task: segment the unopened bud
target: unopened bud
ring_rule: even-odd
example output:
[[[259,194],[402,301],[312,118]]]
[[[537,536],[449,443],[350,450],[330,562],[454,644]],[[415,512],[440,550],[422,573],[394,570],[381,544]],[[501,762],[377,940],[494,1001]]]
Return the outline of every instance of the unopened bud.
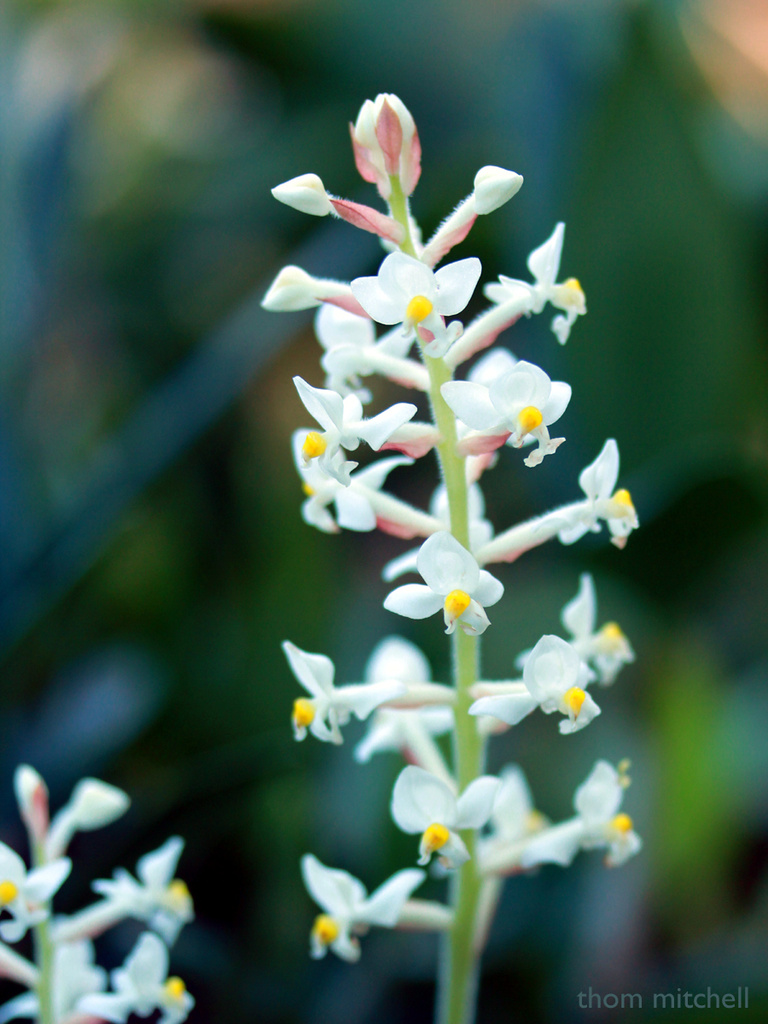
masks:
[[[316,174],[308,173],[294,178],[277,186],[271,190],[274,197],[279,201],[301,212],[315,216],[325,216],[331,213],[333,208],[322,181]]]
[[[523,183],[523,177],[517,173],[492,165],[481,167],[474,178],[474,189],[475,209],[478,214],[483,215],[492,212],[502,206],[518,192]]]

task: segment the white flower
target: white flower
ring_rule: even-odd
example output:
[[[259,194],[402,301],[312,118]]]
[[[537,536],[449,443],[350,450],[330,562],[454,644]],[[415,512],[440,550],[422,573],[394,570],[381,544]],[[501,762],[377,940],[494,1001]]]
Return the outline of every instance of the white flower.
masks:
[[[402,682],[388,681],[334,687],[335,665],[326,655],[307,653],[286,640],[282,646],[292,672],[311,697],[298,698],[294,703],[292,717],[295,739],[304,740],[308,729],[320,740],[340,744],[342,740],[340,727],[347,723],[352,713],[362,721],[377,707],[404,694],[407,688]]]
[[[156,850],[140,858],[136,865],[138,881],[124,869],[116,869],[112,880],[103,879],[95,881],[92,887],[96,892],[105,897],[116,919],[129,916],[145,922],[170,945],[174,942],[182,926],[194,917],[193,902],[186,883],[174,875],[184,844],[180,837],[172,837]],[[62,925],[62,934],[66,934],[66,920]]]
[[[331,305],[324,305],[318,312],[315,322],[316,335],[325,352],[320,363],[326,373],[326,387],[343,395],[354,393],[364,403],[371,400],[370,392],[361,386],[360,377],[378,373],[403,385],[427,392],[429,385],[428,372],[424,366],[406,357],[414,341],[399,330],[392,330],[377,340],[373,322],[367,317],[361,317]]]
[[[53,859],[64,853],[75,832],[95,830],[110,824],[125,813],[130,803],[129,796],[116,787],[92,778],[85,778],[78,783],[73,791],[69,801],[53,818],[46,842],[47,859]]]
[[[355,935],[364,934],[370,925],[394,928],[406,902],[414,890],[425,879],[425,873],[417,869],[400,870],[370,895],[359,880],[345,871],[326,867],[310,853],[301,859],[302,877],[309,893],[324,912],[315,919],[310,938],[310,952],[313,958],[323,957],[329,948],[341,958],[350,962],[358,961],[361,948]]]
[[[480,260],[473,257],[448,264],[435,272],[419,260],[401,252],[395,252],[385,258],[376,277],[364,277],[353,280],[351,286],[353,294],[365,311],[376,321],[383,324],[402,324],[407,336],[416,328],[430,333],[433,337],[424,345],[424,351],[431,357],[441,357],[460,335],[463,328],[459,320],[444,325],[443,317],[454,315],[465,308],[475,288],[481,272]]]
[[[509,765],[500,772],[501,782],[495,799],[489,823],[491,834],[479,840],[478,854],[482,871],[494,862],[514,860],[514,852],[522,847],[532,835],[539,833],[547,824],[546,818],[535,809],[529,786],[522,770],[517,765]]]
[[[389,199],[392,189],[391,177],[397,178],[405,196],[409,196],[417,184],[421,171],[420,163],[421,147],[412,115],[399,98],[393,94],[379,94],[374,101],[367,100],[363,103],[354,126],[350,126],[355,161],[358,171],[365,181],[375,184],[379,193],[385,200]]]
[[[603,685],[610,685],[623,665],[635,661],[635,656],[630,644],[620,627],[614,622],[607,623],[596,632],[596,617],[597,613],[594,583],[590,574],[585,573],[581,575],[579,593],[562,609],[561,620],[571,634],[571,644],[584,661],[592,662],[597,670],[599,682]]]
[[[561,284],[557,283],[565,226],[561,221],[556,227],[551,237],[528,256],[528,266],[535,280],[533,285],[500,275],[499,284],[488,284],[484,290],[486,297],[499,305],[517,300],[526,288],[530,295],[527,312],[540,313],[547,301],[565,313],[554,317],[551,327],[562,345],[567,341],[572,326],[578,316],[586,313],[585,296],[577,279],[571,277]]]
[[[375,450],[379,450],[395,431],[411,419],[416,411],[416,406],[409,403],[398,403],[369,419],[364,419],[362,405],[358,397],[352,393],[344,398],[335,391],[314,388],[297,375],[293,380],[305,408],[317,420],[324,432],[311,431],[307,433],[302,451],[305,464],[316,458],[324,470],[345,485],[350,483],[350,470],[357,464],[344,461],[342,449],[355,450],[361,440],[365,441]]]
[[[487,571],[480,569],[474,557],[449,532],[441,531],[434,534],[425,541],[417,555],[417,568],[426,584],[408,584],[397,588],[388,595],[383,605],[386,609],[407,617],[417,619],[428,617],[443,608],[447,633],[452,633],[458,623],[467,635],[482,634],[490,623],[484,609],[498,601],[504,593],[503,585]]]
[[[523,868],[550,861],[566,866],[572,861],[579,849],[607,848],[606,865],[618,866],[638,852],[642,844],[638,835],[634,832],[632,820],[626,813],[619,813],[625,789],[628,783],[623,771],[619,771],[606,761],[599,760],[586,780],[577,790],[574,800],[577,817],[545,830],[531,840],[521,858]]]
[[[507,692],[481,697],[471,705],[468,713],[478,715],[491,715],[511,725],[517,724],[538,705],[546,713],[559,712],[568,717],[560,723],[560,730],[564,735],[585,728],[601,711],[585,688],[593,675],[572,646],[557,636],[548,635],[541,638],[525,661],[522,687],[516,683],[508,684]]]
[[[394,787],[391,805],[392,820],[406,833],[421,834],[418,863],[425,866],[433,853],[439,851],[441,861],[445,867],[456,868],[469,859],[469,854],[458,830],[481,828],[489,819],[500,783],[494,776],[481,776],[469,784],[462,795],[457,798],[449,784],[421,768],[410,764],[400,773]]]
[[[550,439],[548,427],[561,417],[571,397],[571,387],[563,382],[552,382],[543,370],[531,363],[519,360],[508,372],[493,380],[489,386],[473,381],[451,381],[442,386],[441,393],[452,410],[474,433],[465,435],[457,447],[458,454],[480,454],[494,449],[507,442],[515,447],[521,447],[526,440],[538,441],[538,447],[524,460],[527,467],[538,465],[545,455],[552,454],[565,438]]]
[[[101,992],[107,987],[107,972],[95,963],[95,951],[92,943],[86,939],[77,942],[57,944],[54,949],[53,984],[53,993],[54,1015],[56,1021],[63,1021],[75,1012],[79,1000],[86,995]]]
[[[317,458],[306,462],[303,452],[307,434],[305,430],[294,431],[292,442],[294,460],[306,498],[302,505],[301,513],[304,521],[326,533],[337,533],[340,527],[360,532],[373,531],[377,526],[401,536],[428,535],[441,527],[440,522],[407,504],[380,492],[388,474],[395,468],[412,464],[413,460],[405,456],[398,456],[381,459],[350,475],[350,482],[346,486],[325,470],[321,461]],[[335,508],[335,519],[327,507],[332,502]]]
[[[162,1011],[158,1024],[179,1024],[186,1019],[194,1004],[194,999],[187,991],[183,981],[177,977],[167,977],[168,967],[168,952],[166,946],[158,936],[148,932],[141,936],[122,967],[112,972],[111,977],[114,992],[102,994],[87,995],[78,1002],[78,1012],[102,1019],[123,1024],[132,1013],[145,1018],[158,1009]]]
[[[614,439],[608,439],[595,461],[585,468],[579,476],[579,484],[587,498],[587,502],[561,510],[571,520],[559,530],[558,536],[562,543],[569,544],[579,539],[588,531],[599,532],[601,519],[606,520],[614,545],[622,549],[630,532],[638,527],[638,519],[629,491],[621,489],[614,492],[619,470],[619,456],[618,447]]]
[[[72,866],[69,858],[62,857],[28,872],[22,858],[4,843],[0,843],[0,912],[6,911],[12,915],[13,921],[3,921],[0,925],[0,937],[7,942],[14,943],[23,938],[29,928],[47,918],[49,914],[49,902],[69,875]]]

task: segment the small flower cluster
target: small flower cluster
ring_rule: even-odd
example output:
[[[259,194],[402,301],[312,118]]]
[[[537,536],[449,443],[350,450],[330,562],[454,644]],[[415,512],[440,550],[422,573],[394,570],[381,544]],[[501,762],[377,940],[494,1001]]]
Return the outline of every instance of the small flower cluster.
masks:
[[[292,452],[306,498],[301,511],[305,522],[327,533],[379,530],[421,544],[384,567],[385,581],[416,572],[423,581],[399,584],[384,597],[384,609],[414,620],[441,613],[445,632],[452,636],[456,677],[452,685],[435,682],[425,656],[409,641],[395,635],[378,644],[360,681],[336,687],[332,660],[285,641],[283,647],[292,673],[306,693],[293,702],[293,729],[299,741],[310,731],[317,739],[338,744],[351,715],[371,722],[354,755],[360,763],[383,751],[398,751],[408,763],[394,783],[390,815],[402,831],[418,836],[418,867],[399,871],[369,896],[359,880],[306,854],[301,865],[306,888],[322,910],[312,926],[310,948],[316,958],[330,949],[350,962],[361,954],[358,939],[371,926],[448,930],[454,951],[463,944],[477,956],[501,877],[549,863],[569,865],[579,850],[603,847],[608,865],[620,865],[641,847],[630,818],[621,808],[628,766],[599,761],[574,796],[575,817],[553,825],[535,809],[521,769],[511,765],[496,776],[482,773],[486,738],[518,724],[536,709],[559,714],[562,735],[582,730],[601,713],[589,686],[608,686],[635,654],[616,623],[598,625],[594,582],[583,574],[578,593],[561,612],[565,637],[546,635],[514,661],[515,679],[481,679],[477,639],[491,626],[488,612],[504,595],[504,585],[485,567],[508,562],[553,538],[567,545],[606,524],[613,543],[621,549],[638,522],[629,491],[618,487],[619,452],[612,438],[578,478],[584,497],[496,533],[486,516],[481,481],[507,448],[526,448],[525,467],[537,467],[565,441],[550,432],[568,410],[571,387],[494,343],[519,318],[555,308],[551,329],[562,345],[587,306],[577,279],[559,280],[564,224],[528,256],[529,281],[502,276],[483,290],[490,304],[465,327],[455,316],[465,310],[481,277],[481,263],[474,256],[433,268],[468,234],[475,220],[505,204],[522,186],[522,176],[497,166],[482,167],[471,191],[424,244],[408,203],[420,175],[420,147],[413,119],[398,97],[383,94],[364,104],[351,132],[357,168],[387,204],[387,213],[328,194],[319,176],[306,173],[273,189],[276,199],[307,214],[336,216],[379,236],[387,253],[376,275],[343,282],[317,278],[292,265],[280,272],[262,302],[268,310],[319,309],[315,323],[325,377],[323,388],[294,377],[299,399],[316,424],[295,431]],[[412,898],[434,853],[443,870],[474,873],[478,903],[461,921],[475,920],[477,935],[460,934],[458,907]],[[443,480],[427,510],[417,508],[384,490],[389,474],[435,449]],[[429,398],[433,422],[419,422],[416,404],[403,401],[366,418],[363,408],[373,399],[363,380],[375,373]],[[397,452],[363,467],[347,458],[363,441],[376,452]],[[453,736],[454,764],[449,768],[437,738],[449,732]],[[453,379],[456,368],[482,351],[464,380]],[[442,972],[449,985],[463,985],[450,970]]]
[[[38,772],[24,764],[16,771],[15,790],[20,812],[28,833],[33,866],[29,871],[20,855],[0,842],[0,911],[5,919],[0,922],[0,975],[29,989],[0,1007],[0,1022],[22,1017],[57,1024],[72,1024],[100,1020],[125,1024],[131,1014],[146,1017],[159,1009],[161,1024],[181,1024],[195,1003],[180,977],[168,976],[169,952],[182,926],[194,917],[192,899],[185,883],[174,875],[184,842],[176,836],[138,861],[135,876],[119,868],[112,879],[96,880],[92,888],[101,898],[88,907],[71,915],[53,915],[52,900],[71,873],[72,863],[66,852],[75,833],[99,829],[118,819],[129,807],[129,797],[116,787],[88,777],[77,784],[67,804],[50,819],[47,787]],[[125,919],[135,919],[147,926],[123,964],[108,977],[107,972],[96,964],[93,939]],[[36,963],[10,948],[32,929],[35,934]]]

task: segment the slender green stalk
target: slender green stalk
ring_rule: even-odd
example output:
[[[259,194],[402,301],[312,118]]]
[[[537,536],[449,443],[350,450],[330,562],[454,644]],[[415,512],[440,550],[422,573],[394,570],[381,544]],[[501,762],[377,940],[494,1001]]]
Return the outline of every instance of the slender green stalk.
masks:
[[[39,978],[36,991],[38,1000],[38,1024],[54,1024],[53,991],[53,958],[54,950],[50,935],[50,922],[47,918],[34,926],[34,957],[39,973]],[[46,862],[45,850],[40,842],[34,842],[32,850],[32,859],[35,867],[43,866]]]
[[[451,886],[451,902],[454,912],[454,925],[445,936],[441,957],[436,1013],[437,1024],[473,1024],[479,976],[479,952],[475,942],[475,929],[482,882],[476,870],[474,830],[461,833],[471,857],[454,875]],[[441,385],[452,379],[452,371],[442,359],[433,359],[425,354],[422,347],[422,357],[429,374],[429,395],[434,421],[443,438],[437,448],[441,473],[448,497],[451,534],[469,550],[469,518],[465,460],[456,454],[457,432],[455,416],[442,397]],[[469,689],[479,678],[480,643],[478,637],[468,636],[459,628],[453,633],[453,662],[456,697],[453,748],[456,781],[460,792],[483,772],[484,743],[468,710],[471,700]],[[411,231],[407,199],[403,194],[398,180],[393,177],[389,211],[405,230],[401,251],[416,257]]]

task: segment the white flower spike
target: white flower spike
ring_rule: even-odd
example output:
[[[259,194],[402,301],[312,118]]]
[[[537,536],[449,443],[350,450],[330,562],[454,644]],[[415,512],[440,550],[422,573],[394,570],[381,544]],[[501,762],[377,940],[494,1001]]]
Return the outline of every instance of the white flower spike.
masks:
[[[346,871],[328,868],[312,855],[307,853],[301,860],[302,877],[308,892],[323,911],[315,920],[310,937],[310,955],[316,959],[323,957],[329,948],[341,958],[349,962],[356,962],[360,956],[360,945],[356,936],[365,934],[371,925],[393,928],[397,924],[407,900],[425,878],[425,873],[417,869],[400,870],[370,895],[360,881]]]
[[[124,1024],[132,1013],[145,1018],[158,1009],[162,1012],[158,1024],[179,1024],[186,1019],[194,1004],[194,1000],[179,977],[168,977],[168,952],[166,946],[158,936],[148,932],[141,936],[122,967],[112,972],[111,978],[114,991],[110,993],[87,995],[78,1002],[79,1013],[120,1024]]]
[[[286,640],[282,646],[292,672],[296,678],[310,695],[294,701],[292,717],[294,735],[297,740],[303,740],[308,730],[320,740],[339,744],[343,742],[340,727],[346,724],[352,714],[362,721],[377,707],[406,693],[407,688],[404,683],[394,680],[335,687],[333,682],[335,671],[334,663],[324,655],[305,652]]]
[[[443,609],[447,633],[452,633],[458,624],[468,635],[478,635],[484,632],[490,623],[484,608],[494,604],[503,596],[504,586],[487,571],[480,569],[474,557],[446,530],[434,534],[425,541],[417,555],[417,568],[426,584],[407,584],[397,588],[388,595],[383,605],[386,609],[409,618],[419,619],[428,617]]]
[[[440,860],[444,867],[455,869],[469,859],[469,853],[459,834],[460,830],[481,828],[489,820],[500,783],[499,779],[492,776],[481,776],[473,781],[458,798],[447,783],[421,768],[411,765],[402,770],[395,783],[391,805],[392,818],[402,831],[412,834],[421,834],[418,863],[425,866],[433,854],[439,851]]]
[[[561,417],[571,399],[571,387],[563,382],[552,382],[543,370],[531,363],[519,361],[508,372],[497,378],[488,386],[474,381],[451,381],[442,386],[441,393],[452,410],[472,431],[464,436],[457,447],[457,452],[462,455],[476,455],[495,450],[506,442],[515,447],[520,447],[528,440],[538,442],[537,448],[523,461],[530,467],[540,464],[545,455],[553,454],[564,438],[550,439],[548,427]]]
[[[402,323],[407,337],[416,329],[424,343],[424,351],[430,356],[436,358],[445,354],[464,328],[459,321],[453,321],[446,326],[443,317],[455,315],[465,308],[475,288],[481,272],[480,260],[472,257],[446,265],[435,273],[421,261],[401,252],[394,252],[385,258],[376,277],[364,277],[353,280],[351,286],[353,294],[365,311],[377,322],[390,325]]]

